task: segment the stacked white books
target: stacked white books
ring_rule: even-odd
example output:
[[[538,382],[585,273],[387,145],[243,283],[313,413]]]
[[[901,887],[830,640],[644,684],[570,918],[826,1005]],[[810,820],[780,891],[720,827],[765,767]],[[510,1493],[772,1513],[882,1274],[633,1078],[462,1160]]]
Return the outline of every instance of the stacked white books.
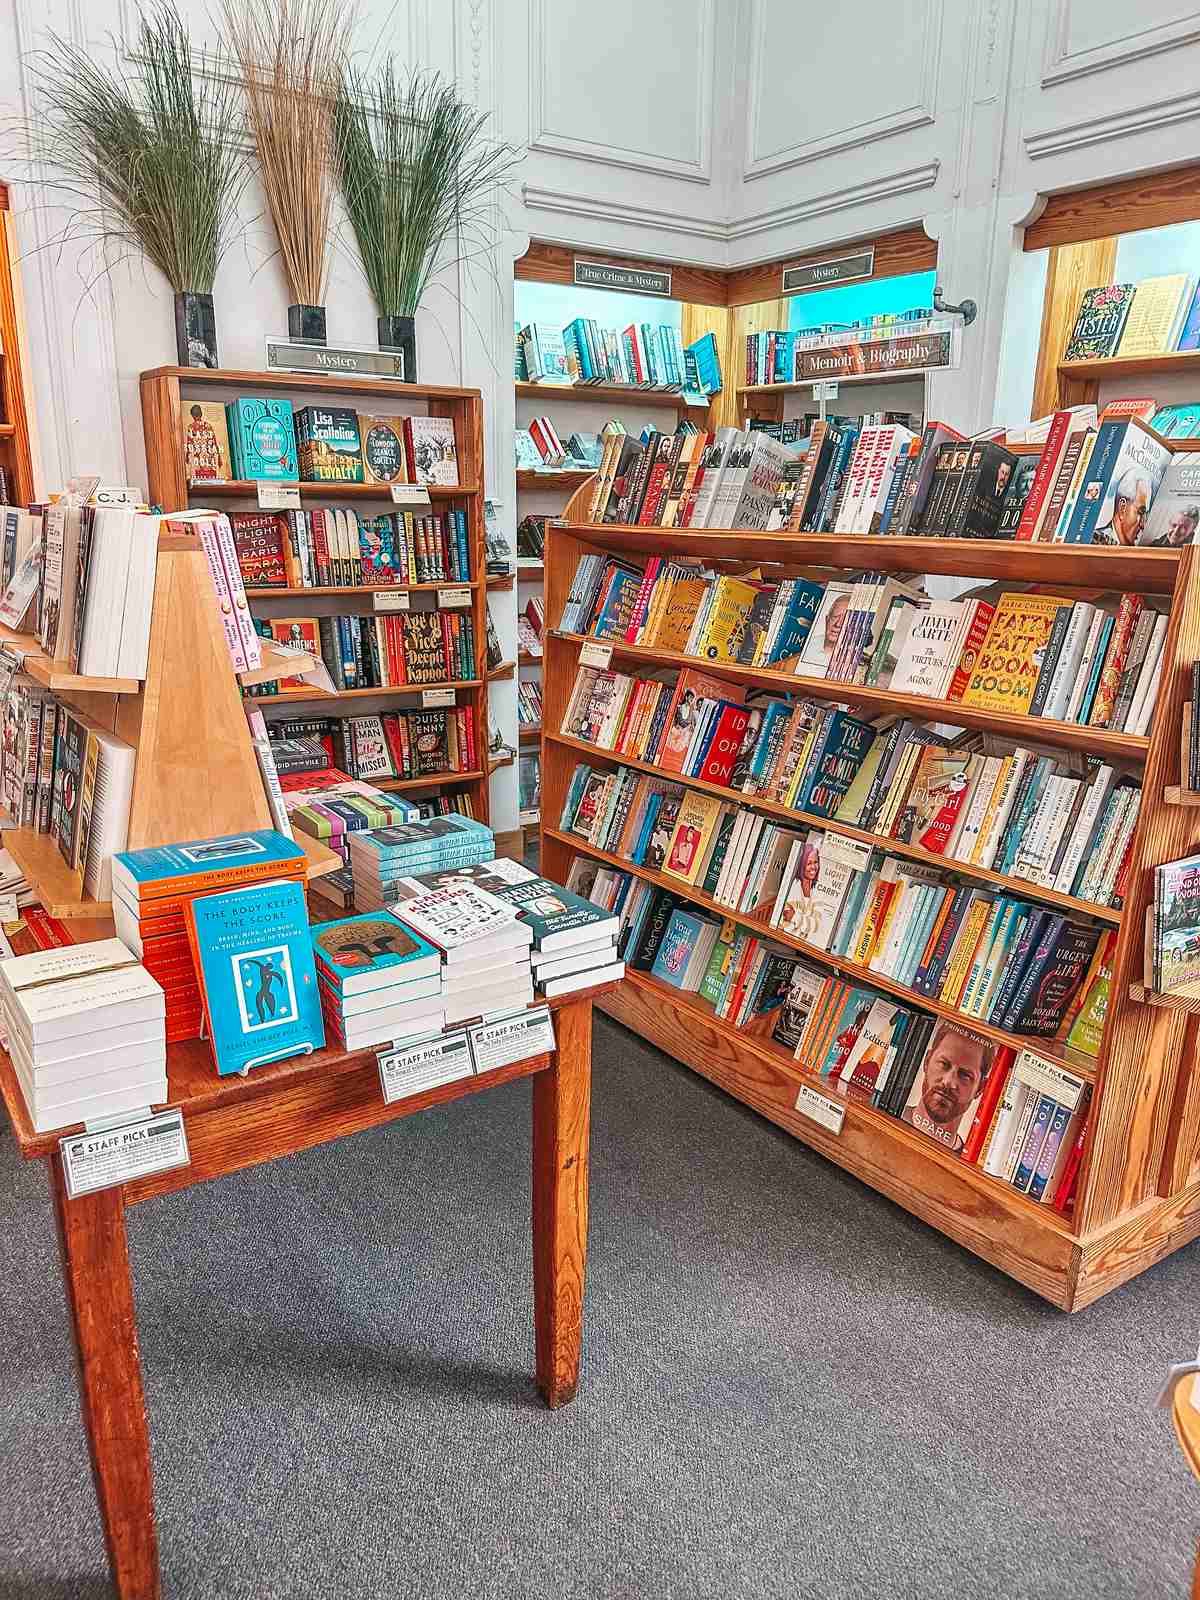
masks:
[[[166,1072],[165,997],[161,987],[118,938],[45,950],[0,961],[0,995],[10,1056],[35,1131],[40,1133],[166,1102],[168,1094]]]
[[[445,1024],[452,1025],[480,1016],[519,1009],[533,1000],[530,952],[533,932],[505,902],[469,881],[444,881],[450,874],[434,873],[402,880],[397,886],[401,896],[394,909],[401,921],[441,951]]]
[[[442,1030],[446,1019],[441,951],[387,911],[353,916],[315,925],[311,929],[322,1009],[329,1043],[347,1051],[388,1044],[402,1044]]]

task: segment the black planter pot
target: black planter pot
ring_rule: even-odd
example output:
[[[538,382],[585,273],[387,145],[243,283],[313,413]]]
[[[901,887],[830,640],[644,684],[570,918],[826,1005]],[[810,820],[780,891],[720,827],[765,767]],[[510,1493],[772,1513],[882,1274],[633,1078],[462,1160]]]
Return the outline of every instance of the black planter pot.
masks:
[[[174,301],[178,364],[182,366],[215,368],[219,365],[213,299],[212,294],[184,292],[175,294]]]
[[[325,345],[327,339],[326,328],[326,310],[324,306],[293,304],[288,306],[288,322],[289,338],[296,342]]]
[[[417,377],[415,338],[415,320],[413,316],[387,314],[377,318],[378,343],[381,351],[398,353],[402,359],[402,381],[415,382]]]

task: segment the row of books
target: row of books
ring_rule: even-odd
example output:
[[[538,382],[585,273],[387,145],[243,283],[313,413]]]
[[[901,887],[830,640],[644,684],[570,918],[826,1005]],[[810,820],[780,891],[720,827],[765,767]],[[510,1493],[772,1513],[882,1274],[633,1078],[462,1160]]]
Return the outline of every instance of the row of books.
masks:
[[[683,422],[672,435],[648,428],[641,436],[613,435],[606,440],[585,517],[588,522],[671,527],[766,528],[777,500],[780,480],[797,452],[762,430],[727,427],[703,432]]]
[[[537,680],[522,680],[518,686],[518,713],[520,727],[540,727],[542,721],[543,707],[541,687]]]
[[[799,352],[836,343],[883,339],[926,331],[934,325],[932,308],[919,307],[898,313],[881,313],[867,318],[843,322],[830,322],[799,330],[763,330],[745,336],[744,383],[749,386],[796,382],[799,376],[796,358]]]
[[[828,973],[762,935],[661,898],[663,892],[627,873],[575,858],[567,884],[619,917],[618,950],[631,970],[647,972],[721,1018],[766,1049],[778,1048],[833,1092],[893,1116],[965,1162],[976,1165],[1035,1201],[1070,1210],[1083,1142],[1090,1086],[1076,1073],[1029,1050],[1000,1045],[953,1021],[934,1017],[870,986]],[[1103,1000],[1096,980],[1091,1005],[1102,1013]]]
[[[126,843],[136,754],[134,747],[83,713],[36,686],[24,673],[18,673],[9,682],[3,700],[3,750],[0,756],[0,798],[14,825],[44,833],[54,840],[63,859],[88,895],[96,899],[107,899],[112,854]]]
[[[451,681],[470,681],[477,678],[471,612],[462,610],[414,609],[408,611],[365,616],[341,615],[331,617],[254,619],[259,635],[305,651],[310,657],[324,662],[337,689],[417,687]],[[256,686],[254,692],[265,696],[305,687],[300,676]]]
[[[599,773],[581,763],[572,776],[559,825],[598,848],[678,880],[745,917],[757,918],[812,947],[853,962],[920,994],[1013,1033],[1046,1038],[1063,1037],[1075,1019],[1068,1009],[1085,984],[1091,962],[1099,960],[1102,928],[983,886],[958,885],[942,869],[890,855],[864,841],[817,829],[804,832],[707,795],[671,793],[671,786],[627,770]]]
[[[1195,274],[1169,274],[1136,282],[1116,283],[1092,287],[1084,291],[1063,358],[1068,361],[1115,357],[1136,358],[1200,348],[1200,291]]]
[[[371,782],[422,778],[480,770],[474,706],[467,706],[434,708],[349,717],[283,718],[269,724],[271,743],[284,739],[315,738],[324,746],[333,765],[350,777]]]
[[[518,648],[521,653],[537,658],[543,655],[544,612],[542,600],[539,595],[531,595],[517,619]]]
[[[545,551],[545,534],[546,516],[529,514],[520,520],[516,532],[517,556],[529,559],[543,560]]]
[[[523,817],[535,816],[540,812],[541,792],[541,759],[539,749],[526,752],[521,752],[518,764],[518,800],[519,810]]]
[[[599,466],[605,437],[625,432],[624,426],[616,419],[609,419],[600,434],[573,432],[564,446],[549,415],[532,418],[526,429],[518,428],[515,433],[515,463],[518,470],[530,470],[575,468],[594,470]]]
[[[186,478],[194,485],[235,480],[302,481],[320,483],[366,483],[385,487],[398,482],[457,487],[459,479],[453,419],[423,416],[369,416],[344,407],[307,406],[297,411],[287,399],[247,397],[225,403],[189,401],[183,443]]]
[[[1101,905],[1122,905],[1142,792],[1133,776],[1093,757],[1029,746],[967,729],[954,738],[916,722],[888,715],[869,723],[825,703],[771,699],[747,705],[734,687],[688,668],[674,683],[633,679],[627,692],[584,667],[562,731],[596,746],[652,764],[665,778],[684,777],[918,847],[930,853]]]
[[[326,507],[287,512],[245,511],[231,513],[229,519],[242,580],[248,588],[370,587],[442,581],[467,582],[471,580],[470,542],[465,512],[457,511],[422,516],[406,511],[362,515],[349,508]]]
[[[584,555],[576,569],[560,621],[561,631],[699,657],[708,662],[767,667],[801,677],[881,689],[1010,714],[1050,719],[1143,735],[1152,716],[1161,674],[1168,617],[1152,598],[1130,593],[1074,602],[1066,596],[1009,591],[992,584],[954,600],[933,600],[923,593],[921,580],[904,581],[886,573],[862,572],[853,581],[767,580],[754,568],[748,575],[714,574],[700,562],[651,557],[644,567],[613,557]]]
[[[684,349],[678,328],[668,324],[632,323],[622,331],[601,327],[594,318],[577,317],[560,330],[545,322],[533,322],[516,331],[516,379],[520,381],[586,385],[603,384],[678,392],[685,389],[708,394],[719,392],[722,379],[714,335],[703,335]]]

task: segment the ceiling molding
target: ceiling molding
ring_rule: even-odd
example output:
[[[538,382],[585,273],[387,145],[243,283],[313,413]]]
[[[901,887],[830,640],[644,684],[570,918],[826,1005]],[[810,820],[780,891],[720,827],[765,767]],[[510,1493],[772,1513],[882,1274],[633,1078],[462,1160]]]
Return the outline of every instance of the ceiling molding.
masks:
[[[1162,100],[1099,116],[1024,135],[1025,152],[1031,161],[1068,153],[1110,140],[1132,138],[1190,121],[1200,116],[1200,92],[1194,91]]]
[[[749,182],[935,123],[936,91],[940,50],[942,5],[925,0],[925,23],[921,49],[923,68],[914,101],[877,117],[871,117],[746,161],[742,173],[743,182]],[[751,0],[754,14],[750,49],[751,71],[746,105],[744,150],[750,154],[756,147],[756,132],[762,101],[762,65],[765,51],[769,48],[765,0]]]
[[[857,184],[849,184],[788,206],[774,208],[740,219],[729,227],[727,237],[734,242],[859,206],[877,204],[889,198],[930,189],[937,183],[941,162],[933,161],[872,178]]]
[[[729,237],[728,226],[705,218],[669,213],[653,207],[643,207],[614,200],[604,200],[526,185],[522,188],[526,210],[537,210],[672,234],[723,241]]]
[[[1071,52],[1069,48],[1070,13],[1073,0],[1053,0],[1048,11],[1041,86],[1049,88],[1119,66],[1124,67],[1153,56],[1200,40],[1200,21],[1193,7],[1186,7],[1176,19],[1132,32],[1081,51]]]
[[[554,0],[529,0],[529,148],[595,165],[642,172],[708,186],[712,183],[714,55],[713,42],[715,0],[697,0],[694,32],[700,71],[695,83],[695,128],[694,155],[689,159],[670,157],[657,152],[583,139],[548,126],[548,73],[551,69],[546,50],[546,9]]]

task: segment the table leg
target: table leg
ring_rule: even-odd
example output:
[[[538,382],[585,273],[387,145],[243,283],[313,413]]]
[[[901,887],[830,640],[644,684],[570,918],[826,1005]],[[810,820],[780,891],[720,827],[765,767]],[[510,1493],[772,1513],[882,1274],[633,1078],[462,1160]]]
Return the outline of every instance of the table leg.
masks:
[[[59,1157],[50,1162],[64,1273],[77,1348],[82,1409],[89,1440],[95,1485],[118,1600],[159,1600],[160,1586],[148,1432],[141,1373],[133,1292],[127,1249],[122,1191],[119,1187],[71,1200],[67,1196]]]
[[[550,1069],[533,1076],[533,1248],[537,1382],[548,1405],[557,1408],[574,1398],[578,1381],[586,1262],[588,1213],[588,1151],[590,1106],[592,1002],[580,999],[555,1011],[557,1050]]]

